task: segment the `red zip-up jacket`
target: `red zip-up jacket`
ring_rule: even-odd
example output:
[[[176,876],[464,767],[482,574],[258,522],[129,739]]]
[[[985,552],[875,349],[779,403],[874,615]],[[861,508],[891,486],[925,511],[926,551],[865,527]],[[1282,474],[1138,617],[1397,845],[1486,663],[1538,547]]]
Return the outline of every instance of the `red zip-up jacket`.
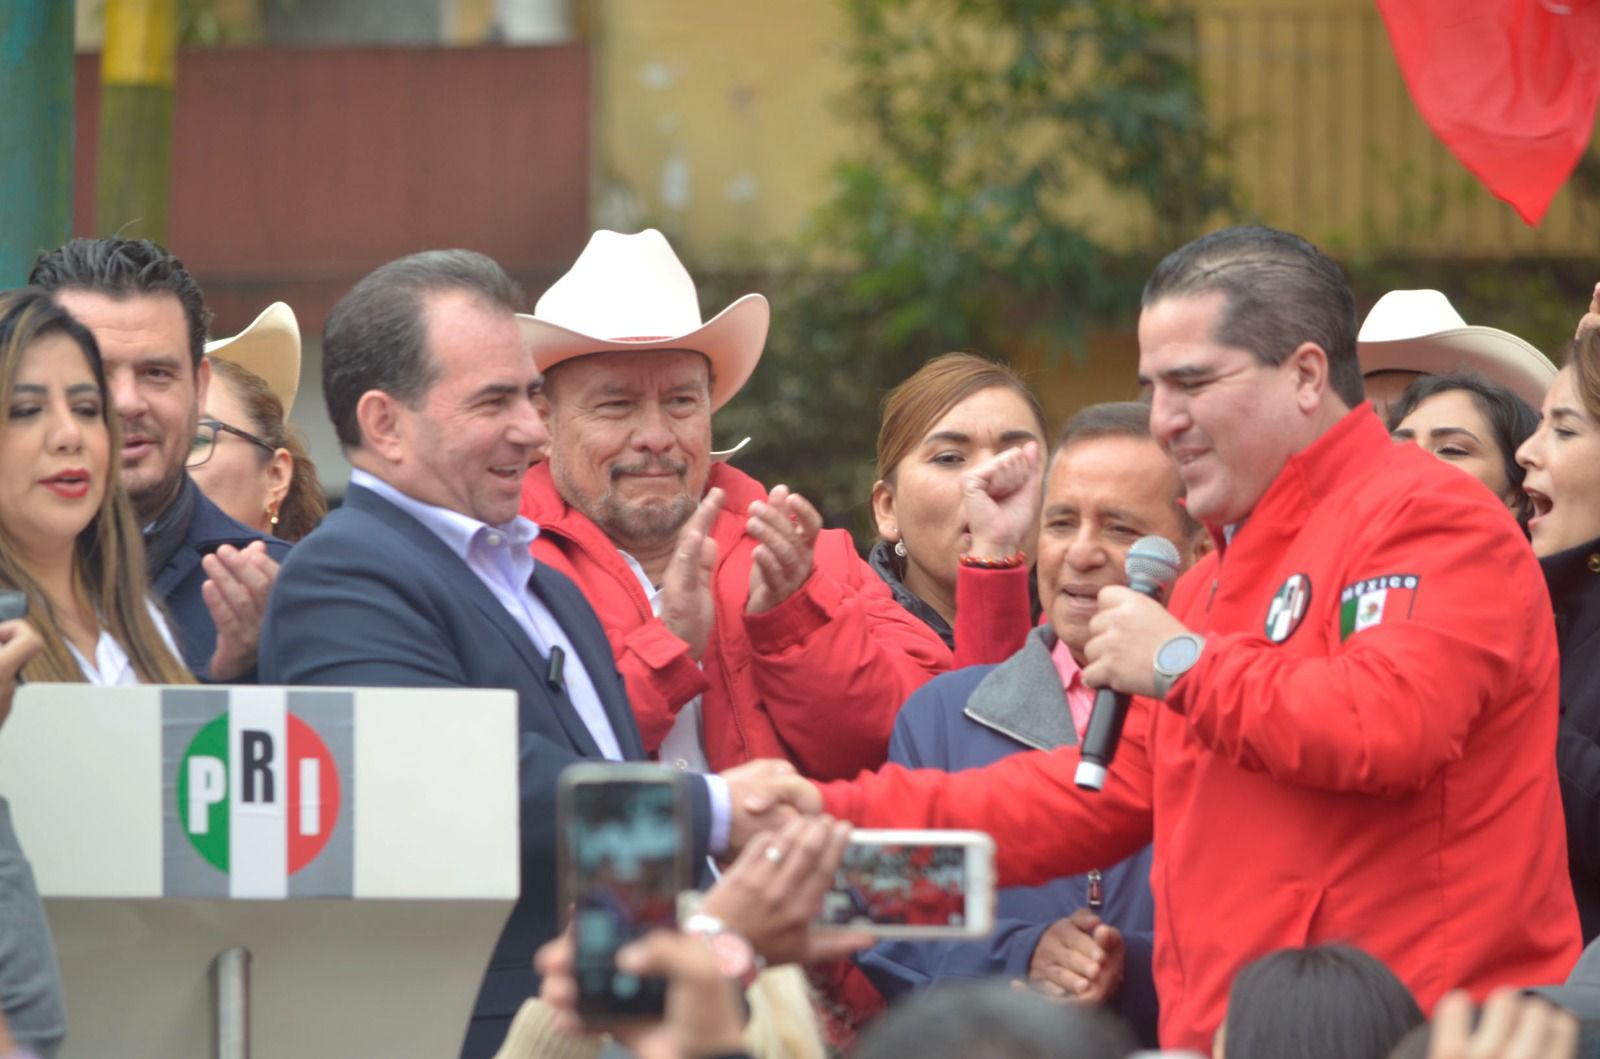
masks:
[[[1479,997],[1497,985],[1562,981],[1581,951],[1555,767],[1558,662],[1548,596],[1537,563],[1506,508],[1479,483],[1414,446],[1395,446],[1365,404],[1288,463],[1228,544],[1199,563],[1174,586],[1171,611],[1207,639],[1204,652],[1162,704],[1136,698],[1105,791],[1087,795],[1073,785],[1077,748],[1017,755],[986,769],[953,774],[898,769],[822,787],[826,811],[861,825],[979,828],[996,836],[1000,885],[1032,885],[1120,859],[1154,839],[1152,883],[1157,909],[1154,962],[1164,1046],[1208,1051],[1235,974],[1248,962],[1277,948],[1351,941],[1389,964],[1427,1010],[1449,987],[1466,987]]]
[[[844,530],[823,530],[816,541],[813,573],[800,589],[769,612],[746,615],[754,540],[745,533],[749,503],[767,498],[767,490],[747,475],[721,462],[711,465],[708,487],[723,488],[726,500],[710,531],[719,549],[713,580],[716,624],[698,667],[684,643],[656,618],[635,574],[602,529],[559,497],[546,463],[533,467],[524,480],[521,513],[539,524],[541,533],[531,548],[535,558],[571,577],[590,601],[608,634],[647,750],[655,751],[670,730],[679,709],[697,694],[702,695],[702,729],[708,763],[717,772],[755,758],[787,758],[805,775],[823,779],[844,777],[884,763],[896,713],[912,691],[953,664],[951,653],[932,630],[895,603],[886,586],[858,554]]]

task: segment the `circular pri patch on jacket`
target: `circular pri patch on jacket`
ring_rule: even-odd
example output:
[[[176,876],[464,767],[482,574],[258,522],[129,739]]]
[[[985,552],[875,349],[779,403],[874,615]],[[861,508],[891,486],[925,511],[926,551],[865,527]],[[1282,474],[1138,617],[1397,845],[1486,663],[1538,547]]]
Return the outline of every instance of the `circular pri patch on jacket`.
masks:
[[[1265,621],[1265,635],[1274,643],[1281,643],[1288,639],[1299,626],[1307,611],[1312,594],[1312,587],[1309,577],[1304,574],[1294,574],[1287,579],[1272,598]]]

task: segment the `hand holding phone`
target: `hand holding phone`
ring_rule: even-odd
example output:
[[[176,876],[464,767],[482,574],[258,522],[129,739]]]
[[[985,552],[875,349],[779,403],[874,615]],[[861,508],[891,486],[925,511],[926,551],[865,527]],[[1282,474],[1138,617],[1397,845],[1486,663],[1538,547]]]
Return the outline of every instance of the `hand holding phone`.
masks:
[[[795,819],[776,831],[758,834],[701,902],[698,910],[717,919],[747,940],[768,965],[815,962],[839,958],[871,944],[871,937],[860,933],[818,933],[815,928],[825,894],[833,883],[851,835],[849,824],[822,817]]]
[[[666,983],[662,978],[638,975],[617,966],[617,951],[657,929],[676,927],[677,896],[689,886],[692,848],[688,833],[689,806],[684,776],[671,768],[653,765],[587,764],[569,766],[561,775],[557,794],[563,904],[573,910],[574,972],[578,987],[578,1012],[587,1021],[599,1023],[642,1018],[660,1018],[664,1010]]]
[[[44,647],[43,637],[23,616],[26,612],[26,597],[19,593],[6,593],[22,597],[20,609],[14,605],[12,609],[19,611],[11,618],[0,618],[0,725],[8,717],[15,688],[22,682],[21,671]]]
[[[25,592],[14,590],[0,590],[0,623],[27,617],[28,609],[28,601]]]

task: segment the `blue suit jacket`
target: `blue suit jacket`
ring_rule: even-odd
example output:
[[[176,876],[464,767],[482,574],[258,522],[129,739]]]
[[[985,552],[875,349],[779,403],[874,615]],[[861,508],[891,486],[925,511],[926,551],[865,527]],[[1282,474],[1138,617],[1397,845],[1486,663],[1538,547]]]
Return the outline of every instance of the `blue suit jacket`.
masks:
[[[268,555],[281,565],[291,549],[288,542],[262,533],[231,518],[194,486],[192,480],[184,486],[197,492],[194,511],[182,543],[159,571],[152,572],[152,591],[164,603],[187,668],[202,680],[208,679],[210,661],[216,645],[215,623],[203,598],[202,587],[207,577],[201,564],[203,559],[226,544],[241,549],[258,540],[266,542]],[[254,674],[233,678],[229,683],[254,683]]]
[[[1000,665],[971,666],[941,675],[912,694],[898,716],[890,744],[889,761],[913,768],[935,768],[953,772],[982,767],[1014,754],[1076,742],[1057,670],[1048,654],[1055,638],[1047,627],[1032,631],[1023,649]],[[1088,877],[1080,875],[1033,887],[1008,887],[999,891],[995,931],[986,940],[971,942],[884,942],[862,954],[857,961],[877,988],[891,1001],[902,993],[947,981],[997,977],[1026,979],[1035,947],[1051,923],[1088,904]],[[1103,920],[1121,930],[1126,947],[1125,980],[1114,1004],[1147,1047],[1156,1048],[1157,1005],[1151,964],[1154,926],[1154,903],[1149,884],[1149,847],[1102,872]]]
[[[463,561],[421,523],[371,491],[351,485],[342,507],[295,547],[279,574],[264,626],[260,658],[263,683],[299,685],[508,688],[519,694],[522,892],[497,945],[481,987],[465,1056],[492,1056],[520,1003],[537,992],[538,980],[530,965],[536,948],[558,933],[555,795],[558,775],[568,763],[601,759],[600,750],[565,693],[546,682],[547,661],[508,612]],[[604,631],[589,604],[569,579],[540,563],[530,584],[567,633],[596,688],[625,757],[644,760],[641,740]],[[703,780],[692,783],[697,861],[704,858],[710,823],[709,799]]]

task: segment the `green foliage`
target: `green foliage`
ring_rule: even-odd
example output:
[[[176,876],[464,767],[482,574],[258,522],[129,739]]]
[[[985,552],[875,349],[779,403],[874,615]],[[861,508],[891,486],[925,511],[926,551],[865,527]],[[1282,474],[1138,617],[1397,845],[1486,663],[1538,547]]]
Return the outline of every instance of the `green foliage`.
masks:
[[[840,109],[864,146],[836,168],[834,191],[777,273],[759,285],[774,302],[774,323],[761,370],[739,399],[717,417],[720,442],[753,435],[753,451],[739,462],[770,483],[787,482],[813,499],[834,521],[864,531],[880,400],[931,356],[961,348],[1008,360],[1029,349],[1053,358],[1081,347],[1088,327],[1128,321],[1151,263],[1231,206],[1230,191],[1216,164],[1220,137],[1209,127],[1192,63],[1192,26],[1187,11],[1148,0],[842,0],[848,27],[843,46],[853,84]]]

